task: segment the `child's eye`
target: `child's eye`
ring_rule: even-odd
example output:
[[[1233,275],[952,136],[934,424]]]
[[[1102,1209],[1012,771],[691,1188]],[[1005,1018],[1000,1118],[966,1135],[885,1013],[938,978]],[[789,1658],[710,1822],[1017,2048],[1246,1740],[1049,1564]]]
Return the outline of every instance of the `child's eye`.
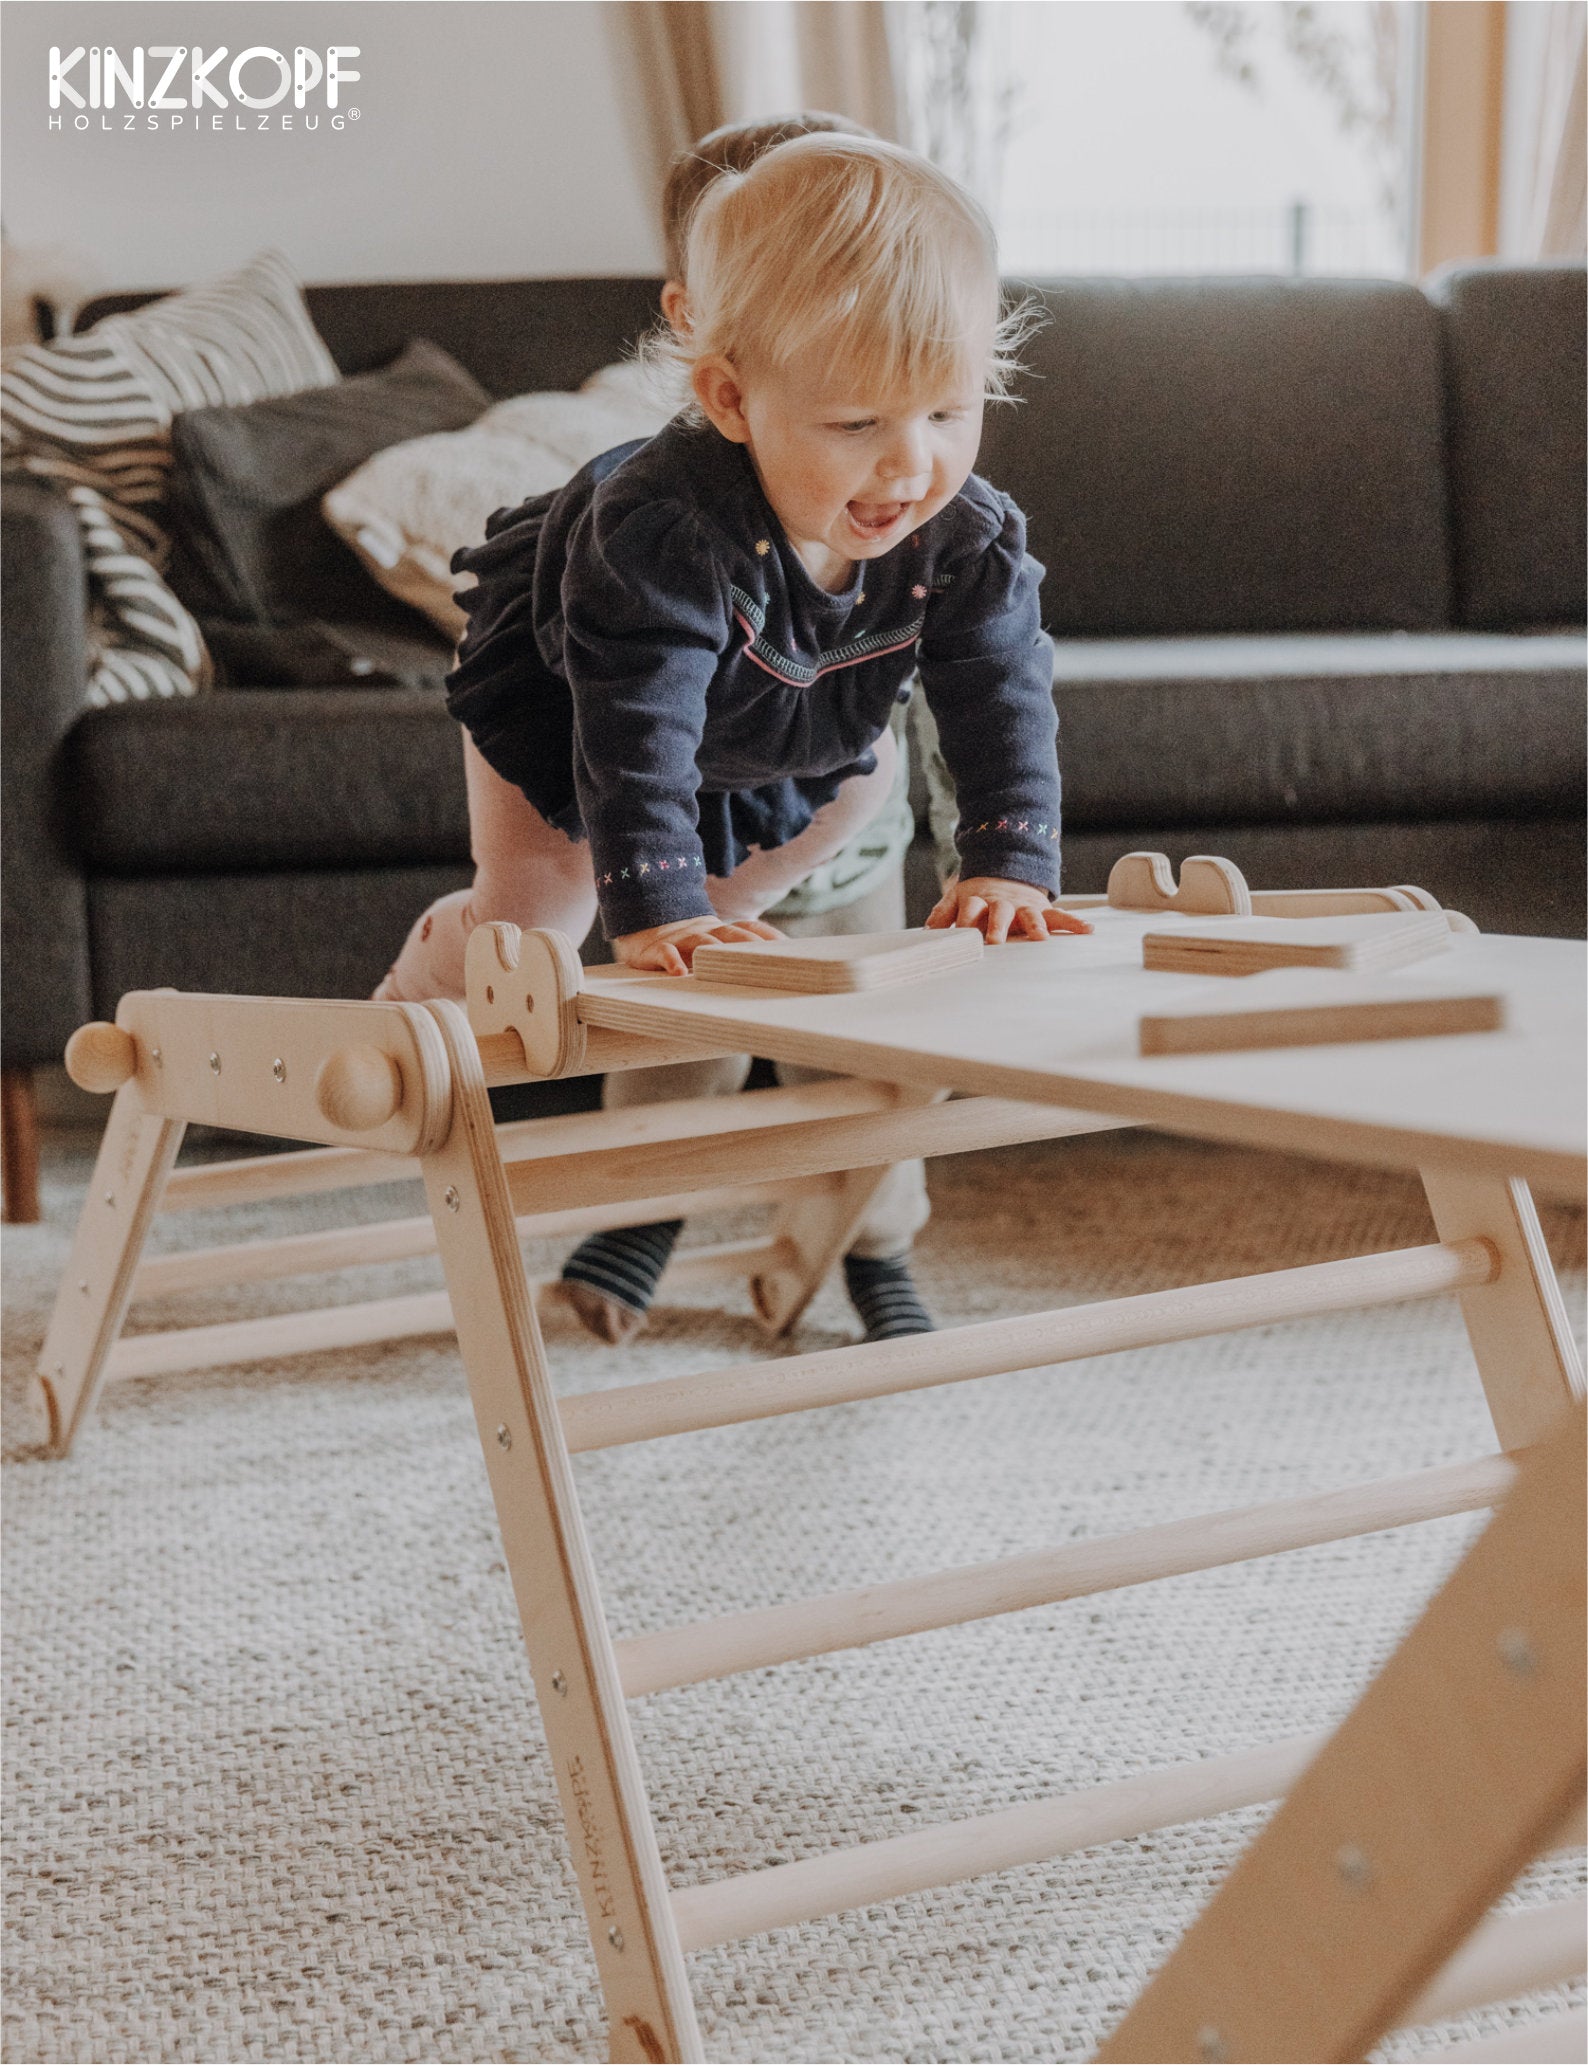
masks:
[[[954,407],[942,409],[933,412],[932,421],[942,423],[957,422],[964,419],[966,412],[963,408]]]
[[[862,419],[835,423],[829,427],[845,433],[859,433],[874,427],[875,419]]]

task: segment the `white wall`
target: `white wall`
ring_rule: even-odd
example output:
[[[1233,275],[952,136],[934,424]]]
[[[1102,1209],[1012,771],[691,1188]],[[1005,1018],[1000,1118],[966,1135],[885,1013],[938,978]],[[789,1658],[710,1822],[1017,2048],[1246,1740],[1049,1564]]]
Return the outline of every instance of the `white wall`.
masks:
[[[4,222],[9,243],[28,252],[61,244],[82,255],[99,288],[179,285],[238,264],[267,243],[281,247],[307,282],[656,272],[661,262],[622,44],[621,10],[606,0],[124,0],[7,0],[0,91]],[[228,111],[220,134],[189,112],[180,130],[148,133],[146,110],[127,133],[124,114],[89,111],[90,131],[48,129],[48,49],[111,43],[128,58],[136,44],[278,49],[357,44],[360,83],[343,89],[343,104],[360,112],[336,133],[327,125],[322,89],[305,112],[322,112],[320,129],[257,129],[258,115]],[[259,60],[243,83],[262,96],[271,73]],[[86,97],[83,63],[70,77]]]

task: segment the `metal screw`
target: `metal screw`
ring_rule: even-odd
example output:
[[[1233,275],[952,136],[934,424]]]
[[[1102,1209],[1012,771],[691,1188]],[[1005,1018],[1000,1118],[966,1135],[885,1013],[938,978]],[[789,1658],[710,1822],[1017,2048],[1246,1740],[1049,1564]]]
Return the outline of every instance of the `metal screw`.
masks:
[[[496,1430],[496,1439],[500,1447],[506,1451],[512,1447],[512,1436],[508,1427],[504,1424],[499,1424]]]
[[[211,1052],[208,1057],[209,1067],[212,1073],[218,1075],[222,1070],[221,1058],[217,1052]]]
[[[78,1284],[78,1288],[80,1293],[85,1296],[89,1295],[90,1291],[90,1286],[88,1280],[81,1280]]]
[[[282,1058],[278,1057],[272,1060],[271,1071],[274,1080],[279,1084],[284,1084],[287,1074],[286,1064]]]
[[[157,1066],[163,1066],[163,1057],[162,1052],[159,1046],[155,1046],[150,1049],[150,1057],[153,1063]]]
[[[614,1924],[607,1931],[608,1940],[614,1950],[623,1951],[625,1941],[622,1930]]]
[[[1506,1668],[1514,1675],[1525,1678],[1533,1675],[1538,1666],[1538,1657],[1524,1629],[1514,1627],[1503,1630],[1497,1638],[1497,1648]]]
[[[566,1676],[559,1670],[553,1673],[551,1680],[552,1689],[560,1696],[566,1697],[568,1689]]]
[[[448,1185],[443,1194],[443,1201],[448,1211],[457,1212],[460,1208],[460,1196],[455,1186]]]
[[[1367,1855],[1356,1845],[1344,1845],[1336,1852],[1335,1862],[1340,1878],[1355,1891],[1364,1890],[1373,1880],[1373,1870]]]
[[[1211,2061],[1226,2061],[1229,2055],[1220,2030],[1212,2025],[1204,2025],[1197,2031],[1196,2038],[1197,2054],[1199,2059]]]
[[[115,1204],[115,1196],[113,1192],[107,1191],[104,1195],[104,1204],[108,1207],[113,1208]]]

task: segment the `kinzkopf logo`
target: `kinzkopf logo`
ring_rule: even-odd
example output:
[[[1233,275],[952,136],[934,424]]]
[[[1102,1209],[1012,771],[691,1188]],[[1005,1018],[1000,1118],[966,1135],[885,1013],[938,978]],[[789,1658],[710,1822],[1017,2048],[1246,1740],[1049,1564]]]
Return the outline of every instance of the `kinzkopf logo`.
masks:
[[[136,46],[124,52],[112,46],[52,47],[49,53],[49,129],[189,130],[190,134],[237,129],[315,130],[323,125],[337,131],[360,118],[359,107],[344,105],[342,89],[362,76],[350,63],[361,55],[359,46],[296,47],[290,56],[272,47],[255,45],[233,53],[224,45],[207,52],[199,46]]]

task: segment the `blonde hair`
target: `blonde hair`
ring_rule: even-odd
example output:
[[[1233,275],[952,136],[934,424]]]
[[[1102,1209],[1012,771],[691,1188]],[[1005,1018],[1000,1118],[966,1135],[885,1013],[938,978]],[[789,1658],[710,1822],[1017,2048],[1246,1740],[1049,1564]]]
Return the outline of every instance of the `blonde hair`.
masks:
[[[742,372],[779,371],[817,348],[859,395],[884,396],[940,391],[972,370],[984,375],[987,398],[1006,400],[1020,342],[1034,326],[1032,305],[1001,309],[995,234],[984,210],[928,160],[878,138],[816,132],[767,149],[743,172],[724,171],[701,195],[689,220],[684,274],[688,320],[681,334],[653,338],[646,356],[671,361],[685,376],[704,356],[723,354]]]
[[[704,192],[725,172],[745,172],[763,153],[797,136],[821,132],[868,136],[875,133],[845,117],[823,111],[807,110],[757,121],[725,125],[711,132],[673,160],[664,185],[661,211],[667,279],[681,282],[685,278],[687,230],[695,208]]]

